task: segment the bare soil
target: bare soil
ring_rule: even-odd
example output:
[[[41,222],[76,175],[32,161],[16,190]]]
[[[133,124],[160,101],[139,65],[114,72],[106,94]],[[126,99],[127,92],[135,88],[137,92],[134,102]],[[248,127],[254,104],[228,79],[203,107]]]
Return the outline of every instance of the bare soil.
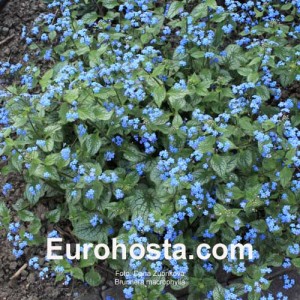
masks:
[[[55,285],[54,279],[39,280],[38,276],[38,272],[34,272],[27,267],[14,279],[10,278],[27,263],[30,258],[34,256],[45,257],[45,250],[43,247],[27,248],[23,257],[18,260],[12,255],[12,247],[6,240],[5,232],[0,230],[0,300],[66,300],[70,299],[83,300],[88,300],[113,299],[120,300],[124,299],[122,293],[122,287],[114,287],[112,277],[105,272],[101,273],[105,281],[99,288],[92,288],[85,285],[81,282],[73,281],[69,286],[65,286],[60,283]],[[26,51],[26,46],[20,39],[21,32],[23,26],[30,26],[35,18],[41,13],[45,11],[45,6],[41,1],[35,0],[8,0],[8,4],[0,11],[0,62],[8,61],[12,63],[17,63],[21,61]],[[15,190],[12,191],[9,199],[6,199],[7,205],[11,208],[13,204],[22,196],[24,185],[20,177],[14,175],[6,179],[0,175],[0,188],[8,181],[13,183]],[[300,300],[300,276],[298,272],[290,270],[292,278],[295,278],[296,284],[294,288],[283,292],[288,296],[290,300]],[[274,279],[269,291],[276,295],[277,292],[282,291],[282,272]],[[299,99],[299,87],[297,86],[284,92],[285,97],[291,95]],[[44,213],[49,209],[42,204],[36,208],[36,214]],[[184,295],[177,299],[186,299]],[[1,164],[0,166],[0,173],[1,175]]]

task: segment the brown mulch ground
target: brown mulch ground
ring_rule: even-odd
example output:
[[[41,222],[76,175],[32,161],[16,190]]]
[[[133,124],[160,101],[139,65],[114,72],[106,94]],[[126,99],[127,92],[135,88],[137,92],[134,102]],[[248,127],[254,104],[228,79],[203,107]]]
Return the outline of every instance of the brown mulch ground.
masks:
[[[38,274],[33,272],[26,267],[17,278],[12,280],[10,278],[33,256],[37,255],[41,257],[46,256],[42,247],[34,249],[26,249],[24,257],[18,260],[11,254],[12,248],[6,240],[5,233],[0,230],[0,300],[51,300],[55,299],[60,300],[74,299],[83,300],[96,300],[105,299],[105,295],[113,296],[119,300],[123,299],[121,295],[120,288],[109,288],[109,285],[104,285],[94,289],[88,287],[79,282],[73,282],[67,287],[60,284],[55,284],[53,279],[42,281],[38,279]],[[8,4],[0,13],[0,61],[8,61],[12,63],[16,63],[21,61],[26,50],[24,43],[20,41],[20,37],[23,25],[29,26],[38,15],[45,10],[45,6],[42,2],[35,0],[9,0]],[[0,189],[7,180],[13,183],[15,190],[11,193],[11,197],[6,200],[9,207],[21,197],[23,192],[23,184],[21,179],[16,176],[9,178],[5,178],[0,175]],[[298,273],[293,270],[292,277],[296,279],[296,284],[295,288],[284,293],[289,296],[290,300],[300,300],[300,277]],[[280,275],[273,280],[270,291],[275,294],[282,289],[282,279]],[[286,91],[286,96],[299,92],[298,86],[293,90]]]

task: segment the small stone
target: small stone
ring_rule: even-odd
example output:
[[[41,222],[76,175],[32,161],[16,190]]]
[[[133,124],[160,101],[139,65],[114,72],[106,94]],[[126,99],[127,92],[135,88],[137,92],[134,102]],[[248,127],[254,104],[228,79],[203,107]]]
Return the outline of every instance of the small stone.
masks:
[[[9,28],[5,27],[1,27],[3,28],[1,30],[4,35],[7,35],[9,32]]]
[[[18,265],[17,262],[11,262],[9,265],[9,269],[12,270],[16,270]]]
[[[109,280],[107,283],[107,284],[109,287],[113,287],[114,285],[114,284],[113,280]]]
[[[120,300],[124,300],[123,287],[121,286],[115,286],[112,288],[110,288],[102,292],[102,294],[101,294],[103,299],[107,299],[105,298],[110,297]]]
[[[9,48],[6,48],[3,53],[7,56],[10,55],[10,51],[11,52]]]
[[[34,273],[30,273],[27,279],[28,282],[30,283],[34,283],[36,281]]]
[[[8,282],[8,286],[11,288],[13,288],[17,287],[17,284],[18,286],[17,280],[11,280]]]
[[[34,296],[28,296],[30,297],[25,300],[38,300],[38,297]]]
[[[79,296],[79,297],[75,299],[79,300],[99,300],[101,299],[100,296],[99,296],[95,294],[87,294],[85,295]]]

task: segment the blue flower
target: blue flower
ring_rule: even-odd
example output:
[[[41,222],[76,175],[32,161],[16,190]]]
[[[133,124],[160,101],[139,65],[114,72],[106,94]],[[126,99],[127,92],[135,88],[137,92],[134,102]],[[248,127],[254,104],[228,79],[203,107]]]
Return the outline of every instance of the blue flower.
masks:
[[[115,193],[116,199],[122,199],[124,196],[124,192],[120,189],[116,189]]]
[[[59,235],[57,231],[56,230],[52,230],[50,233],[49,232],[47,237],[50,238],[55,238],[59,237]]]
[[[116,154],[112,151],[107,151],[104,155],[104,157],[106,161],[110,161],[114,159],[115,155]]]
[[[8,183],[4,184],[4,185],[2,189],[2,192],[4,196],[7,196],[10,190],[12,190],[13,187],[11,183]]]
[[[98,226],[96,225],[99,224],[103,224],[103,220],[102,219],[97,216],[99,215],[94,215],[90,220],[90,224],[94,227]]]
[[[0,124],[3,125],[8,125],[9,121],[9,114],[8,110],[4,108],[0,108]]]
[[[136,170],[140,176],[142,176],[144,172],[145,164],[143,163],[138,163],[135,168],[136,168]]]
[[[79,124],[77,128],[78,129],[78,133],[79,137],[81,137],[85,135],[87,131],[83,124]]]
[[[93,200],[94,198],[95,191],[92,189],[90,189],[86,192],[85,197],[88,199]]]
[[[62,266],[56,266],[54,269],[55,272],[58,273],[63,273],[64,271],[64,267]]]
[[[174,84],[174,89],[179,90],[186,90],[187,88],[187,86],[185,80],[181,79],[179,82]]]
[[[46,141],[44,140],[37,140],[36,143],[37,146],[41,147],[45,147],[46,145]]]
[[[133,291],[134,291],[133,287],[127,287],[129,288],[125,288],[123,289],[124,297],[127,299],[132,299],[133,295]]]
[[[70,148],[65,148],[61,150],[61,156],[63,159],[64,160],[69,160],[70,158],[70,154],[71,152]]]

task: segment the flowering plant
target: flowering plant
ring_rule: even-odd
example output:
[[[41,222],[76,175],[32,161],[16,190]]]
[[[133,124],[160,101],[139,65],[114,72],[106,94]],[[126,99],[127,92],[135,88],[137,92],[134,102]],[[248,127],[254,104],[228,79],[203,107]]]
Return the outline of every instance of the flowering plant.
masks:
[[[15,83],[0,92],[6,104],[1,110],[1,155],[6,164],[1,173],[20,172],[26,182],[25,196],[13,205],[20,219],[29,226],[29,231],[24,232],[19,223],[11,223],[6,205],[1,206],[2,223],[9,230],[8,238],[14,241],[17,234],[19,242],[14,242],[17,256],[22,255],[25,246],[43,243],[45,238],[40,232],[43,223],[32,211],[41,200],[53,208],[46,213],[47,222],[69,225],[75,239],[85,242],[110,243],[112,236],[126,244],[170,241],[174,243],[184,243],[191,254],[201,241],[210,244],[251,243],[254,249],[254,257],[248,261],[226,259],[222,261],[211,258],[205,261],[166,260],[162,254],[158,260],[106,260],[112,269],[129,271],[124,296],[128,299],[175,299],[176,290],[186,288],[189,292],[189,299],[238,299],[246,293],[249,299],[268,299],[260,294],[269,287],[273,266],[300,267],[299,250],[300,223],[299,218],[300,160],[299,103],[294,89],[300,79],[300,46],[296,44],[300,33],[299,19],[300,1],[272,1],[242,2],[229,0],[218,4],[215,0],[162,2],[147,0],[84,0],[64,1],[48,1],[53,12],[41,14],[32,29],[24,28],[22,36],[29,48],[22,64],[0,63],[0,75],[9,79],[14,78]],[[72,264],[67,260],[55,262],[53,268],[58,279],[68,283],[73,277],[98,286],[101,282],[96,259],[92,258]],[[158,286],[133,285],[135,281],[146,279],[135,270],[144,271],[150,278],[156,272],[171,270],[182,274],[173,276],[175,280],[186,279],[186,285]],[[45,277],[50,268],[40,266],[34,257],[29,263]],[[285,275],[283,288],[289,289],[295,282]],[[3,195],[7,197],[12,187],[10,182],[3,187]],[[226,280],[219,280],[220,271],[227,273]],[[59,236],[54,230],[49,237]]]

